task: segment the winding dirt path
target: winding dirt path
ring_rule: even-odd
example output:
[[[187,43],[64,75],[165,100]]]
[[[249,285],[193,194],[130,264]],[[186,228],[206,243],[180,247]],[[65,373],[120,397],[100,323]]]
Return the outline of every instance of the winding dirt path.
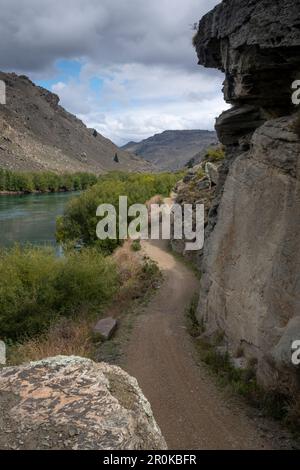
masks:
[[[181,262],[177,260],[167,251],[165,242],[145,242],[143,248],[148,256],[157,262],[164,275],[164,282],[137,321],[126,353],[125,368],[131,374],[136,377],[145,395],[150,402],[155,416],[170,449],[178,450],[215,449],[269,449],[273,446],[260,433],[256,421],[249,418],[240,406],[236,407],[224,398],[225,394],[218,388],[204,366],[197,365],[194,359],[194,347],[185,326],[185,311],[198,287],[199,282],[193,272]]]

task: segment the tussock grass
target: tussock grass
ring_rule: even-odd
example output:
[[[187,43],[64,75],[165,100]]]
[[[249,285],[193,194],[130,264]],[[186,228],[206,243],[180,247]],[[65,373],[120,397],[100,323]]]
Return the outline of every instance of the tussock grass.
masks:
[[[40,360],[44,358],[60,355],[73,355],[91,358],[93,353],[93,345],[91,339],[91,329],[93,322],[91,319],[80,318],[76,320],[63,318],[49,328],[49,330],[40,336],[26,340],[22,342],[13,344],[9,349],[9,363],[15,365],[32,361]]]
[[[118,353],[118,343],[114,340],[101,344],[95,344],[92,333],[92,329],[97,320],[103,316],[112,316],[119,319],[122,326],[119,330],[129,331],[132,324],[128,319],[128,312],[132,307],[134,302],[144,300],[153,289],[156,283],[160,281],[161,275],[157,265],[148,259],[144,259],[142,255],[131,250],[131,242],[128,241],[114,253],[111,259],[106,258],[110,265],[115,267],[118,281],[118,286],[111,298],[100,310],[92,310],[86,305],[79,310],[76,316],[71,318],[63,317],[59,318],[55,317],[50,325],[40,334],[33,337],[26,336],[18,341],[9,341],[8,354],[9,364],[13,365],[59,355],[74,355],[99,360],[108,360],[115,363]]]

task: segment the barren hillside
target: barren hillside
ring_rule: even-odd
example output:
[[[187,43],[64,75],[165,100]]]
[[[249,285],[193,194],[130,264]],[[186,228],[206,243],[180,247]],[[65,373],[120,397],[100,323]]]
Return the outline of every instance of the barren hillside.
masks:
[[[58,172],[92,171],[99,172],[116,169],[134,171],[150,170],[152,166],[143,160],[120,149],[93,129],[88,129],[80,120],[60,106],[58,96],[36,85],[24,76],[19,76],[0,72],[0,77],[6,84],[7,101],[6,105],[0,105],[0,167],[13,170],[50,170]],[[118,162],[114,161],[116,153],[118,154]]]
[[[198,161],[202,154],[204,154],[208,147],[216,144],[218,140],[215,132],[203,130],[187,130],[177,131],[169,130],[155,135],[138,143],[134,142],[130,142],[123,147],[123,149],[140,156],[154,164],[160,169],[165,170],[177,170],[182,168],[193,158]]]

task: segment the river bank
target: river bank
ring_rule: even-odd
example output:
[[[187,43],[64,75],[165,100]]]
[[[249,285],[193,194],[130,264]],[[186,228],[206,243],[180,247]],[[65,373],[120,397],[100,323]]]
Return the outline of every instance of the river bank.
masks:
[[[67,173],[59,174],[51,172],[17,172],[0,168],[0,195],[11,195],[34,194],[47,193],[64,192],[84,190],[93,185],[98,181],[98,175],[90,173]]]
[[[43,191],[39,190],[27,191],[0,191],[0,197],[3,196],[15,196],[34,195],[53,194],[66,193],[70,193],[74,192],[74,190],[62,189],[58,189],[60,190],[53,191],[49,190]]]

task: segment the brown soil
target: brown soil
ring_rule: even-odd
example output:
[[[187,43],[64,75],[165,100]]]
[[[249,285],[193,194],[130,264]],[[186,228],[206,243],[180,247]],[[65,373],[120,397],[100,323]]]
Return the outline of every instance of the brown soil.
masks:
[[[198,288],[199,281],[191,270],[168,252],[164,242],[148,242],[143,245],[146,254],[158,263],[164,275],[164,282],[144,311],[139,317],[133,330],[132,336],[127,349],[124,367],[131,374],[136,377],[144,393],[151,403],[154,414],[170,449],[270,449],[284,446],[288,442],[282,437],[281,443],[275,443],[277,425],[273,422],[269,423],[250,409],[253,416],[248,416],[249,410],[246,405],[238,399],[233,399],[216,385],[216,381],[209,373],[205,365],[197,365],[193,344],[185,326],[185,312]]]

